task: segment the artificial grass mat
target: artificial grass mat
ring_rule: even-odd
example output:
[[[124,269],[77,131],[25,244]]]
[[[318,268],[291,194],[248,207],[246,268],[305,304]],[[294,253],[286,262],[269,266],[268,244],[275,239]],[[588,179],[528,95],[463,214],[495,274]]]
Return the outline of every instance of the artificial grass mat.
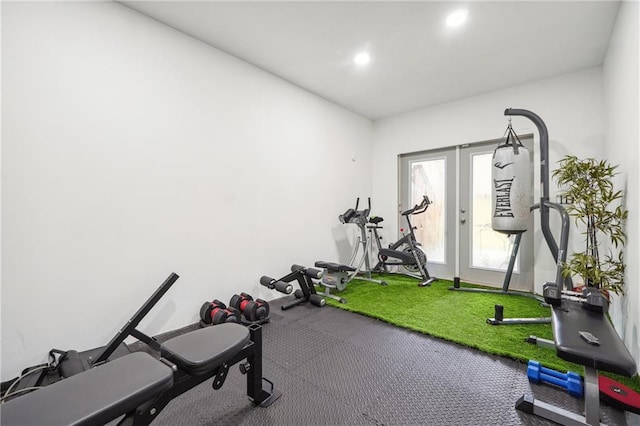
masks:
[[[356,279],[349,283],[343,292],[335,293],[348,301],[344,304],[326,297],[327,304],[341,309],[376,318],[394,325],[480,350],[487,353],[511,358],[520,361],[537,360],[544,366],[563,372],[574,371],[583,374],[583,366],[557,358],[554,350],[542,348],[524,341],[530,335],[553,340],[551,324],[505,325],[496,326],[487,324],[486,319],[494,316],[494,304],[504,305],[504,318],[550,317],[550,309],[541,307],[537,299],[499,294],[477,293],[449,290],[453,283],[447,280],[440,279],[428,287],[418,287],[416,279],[400,275],[376,276],[387,282],[386,286]],[[640,392],[640,377],[631,378],[603,372],[603,373],[633,389]],[[473,286],[462,282],[461,286]]]

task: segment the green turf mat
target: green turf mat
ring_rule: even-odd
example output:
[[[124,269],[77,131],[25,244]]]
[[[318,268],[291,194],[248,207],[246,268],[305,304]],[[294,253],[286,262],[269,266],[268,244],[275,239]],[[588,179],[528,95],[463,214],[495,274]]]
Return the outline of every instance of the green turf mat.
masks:
[[[494,305],[504,305],[504,318],[549,317],[550,310],[539,305],[538,301],[532,298],[495,294],[454,291],[449,290],[453,283],[447,280],[438,280],[429,287],[419,287],[415,279],[399,275],[386,275],[382,278],[389,284],[385,286],[361,280],[353,280],[339,295],[348,301],[345,305],[327,297],[327,303],[338,308],[376,318],[394,325],[481,350],[488,353],[507,357],[525,362],[531,359],[539,361],[544,366],[564,372],[570,370],[583,374],[583,366],[559,359],[553,350],[542,348],[524,341],[530,335],[548,339],[553,339],[551,324],[504,325],[498,326],[487,324],[486,319],[494,316]],[[637,375],[632,379],[616,375],[606,374],[614,379],[640,392],[640,379]],[[463,282],[461,286],[472,286]]]

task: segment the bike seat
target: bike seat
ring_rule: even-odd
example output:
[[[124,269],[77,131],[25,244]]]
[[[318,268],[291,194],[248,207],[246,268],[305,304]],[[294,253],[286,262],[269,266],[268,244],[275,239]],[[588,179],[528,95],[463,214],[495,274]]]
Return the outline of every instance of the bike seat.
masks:
[[[369,219],[369,222],[374,224],[376,225],[380,223],[384,220],[383,218],[378,216],[374,216]]]

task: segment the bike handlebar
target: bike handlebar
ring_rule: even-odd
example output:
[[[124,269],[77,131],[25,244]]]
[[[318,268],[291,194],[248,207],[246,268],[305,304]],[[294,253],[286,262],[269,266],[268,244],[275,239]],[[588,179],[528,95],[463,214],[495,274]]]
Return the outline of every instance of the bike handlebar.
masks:
[[[421,203],[416,205],[412,208],[401,213],[401,215],[412,215],[424,213],[428,208],[428,207],[431,203],[427,195],[424,195],[422,200]]]
[[[368,197],[368,207],[367,211],[370,211],[371,209],[371,199],[372,198]],[[356,205],[354,210],[356,211],[358,210],[359,202],[359,197],[357,197],[356,201]]]
[[[370,213],[371,207],[371,199],[372,198],[368,197],[368,208],[363,210],[358,210],[359,204],[359,196],[356,201],[355,209],[349,209],[339,216],[340,223],[365,223],[368,221],[368,217]]]

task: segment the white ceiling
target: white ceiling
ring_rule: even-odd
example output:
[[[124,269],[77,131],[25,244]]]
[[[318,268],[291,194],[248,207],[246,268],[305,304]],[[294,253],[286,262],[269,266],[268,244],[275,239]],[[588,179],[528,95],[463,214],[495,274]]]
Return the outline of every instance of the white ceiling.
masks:
[[[602,64],[619,6],[618,1],[426,1],[422,2],[380,1],[271,2],[267,1],[122,1],[125,5],[357,113],[368,118],[377,119]],[[468,22],[462,27],[452,29],[443,25],[446,15],[462,5],[469,10]],[[360,49],[369,49],[373,60],[367,67],[359,68],[353,62],[353,57]]]

